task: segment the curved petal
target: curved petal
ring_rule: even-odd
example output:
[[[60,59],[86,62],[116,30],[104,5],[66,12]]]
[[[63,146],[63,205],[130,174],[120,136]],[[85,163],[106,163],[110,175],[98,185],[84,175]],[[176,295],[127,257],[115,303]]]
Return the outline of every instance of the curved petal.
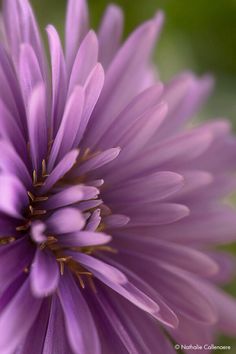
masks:
[[[32,293],[37,297],[44,297],[48,296],[54,292],[58,286],[60,274],[59,273],[59,267],[54,255],[47,251],[38,249],[36,253],[35,257],[31,266],[30,277]]]
[[[70,170],[76,162],[76,160],[79,154],[79,150],[72,150],[64,156],[64,157],[52,171],[47,178],[43,186],[41,187],[40,192],[42,194],[46,193],[49,189],[55,185],[61,178],[63,178],[66,173],[70,171]]]
[[[87,304],[78,287],[69,273],[66,273],[59,285],[58,295],[63,309],[65,319],[66,327],[67,332],[70,344],[75,354],[88,354],[86,353],[100,354],[101,352],[99,340],[96,328],[94,322]]]
[[[23,213],[25,209],[28,205],[28,197],[27,192],[25,188],[18,178],[12,175],[6,174],[0,174],[0,210],[5,213],[9,215],[18,219],[23,219]]]
[[[33,296],[32,296],[30,288],[29,279],[26,279],[21,287],[6,307],[0,314],[0,352],[5,353],[13,353],[19,345],[20,345],[36,319],[41,305],[41,301]]]

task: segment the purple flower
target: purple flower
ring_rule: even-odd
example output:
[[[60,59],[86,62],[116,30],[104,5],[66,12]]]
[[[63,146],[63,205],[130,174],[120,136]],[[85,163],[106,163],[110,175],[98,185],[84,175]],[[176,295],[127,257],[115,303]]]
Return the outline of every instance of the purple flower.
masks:
[[[190,73],[183,73],[165,85],[159,81],[151,63],[151,55],[163,21],[162,12],[142,25],[121,46],[122,24],[122,12],[115,6],[109,6],[104,16],[97,34],[89,29],[87,5],[84,0],[69,0],[65,29],[65,55],[56,29],[51,25],[46,28],[49,43],[50,65],[48,65],[35,18],[27,0],[4,0],[3,4],[0,52],[0,231],[0,354],[7,354],[126,354],[173,354],[175,350],[169,338],[180,344],[212,344],[218,331],[236,336],[236,302],[217,287],[230,279],[234,263],[228,254],[214,250],[213,246],[236,240],[236,214],[232,207],[220,201],[236,187],[232,173],[235,169],[236,142],[226,121],[218,120],[191,128],[186,124],[207,97],[213,82],[209,77],[198,78]]]

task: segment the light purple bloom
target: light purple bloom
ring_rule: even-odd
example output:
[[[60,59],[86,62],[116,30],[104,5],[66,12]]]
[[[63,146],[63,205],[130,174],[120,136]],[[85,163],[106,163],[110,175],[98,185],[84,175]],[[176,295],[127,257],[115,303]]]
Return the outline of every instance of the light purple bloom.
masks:
[[[206,98],[212,86],[210,77],[197,78],[192,73],[183,73],[165,85],[160,82],[151,63],[151,55],[162,26],[163,14],[159,13],[141,26],[121,46],[122,24],[122,12],[115,6],[108,7],[97,34],[89,29],[87,4],[84,0],[69,0],[65,29],[65,55],[56,29],[51,25],[46,28],[49,43],[50,65],[48,65],[35,18],[27,0],[4,0],[3,4],[0,51],[0,232],[0,354],[126,354],[173,354],[175,350],[169,339],[184,344],[213,344],[218,332],[236,336],[236,302],[217,287],[230,279],[234,263],[226,253],[213,250],[213,246],[233,241],[236,237],[236,213],[230,206],[220,201],[236,187],[232,174],[236,166],[236,139],[231,135],[228,121],[216,120],[191,129],[188,123]]]

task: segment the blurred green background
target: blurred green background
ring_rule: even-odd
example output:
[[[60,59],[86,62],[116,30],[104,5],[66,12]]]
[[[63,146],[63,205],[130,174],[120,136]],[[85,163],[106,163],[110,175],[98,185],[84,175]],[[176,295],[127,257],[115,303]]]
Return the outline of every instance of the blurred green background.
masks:
[[[162,80],[166,80],[175,74],[182,70],[190,69],[201,75],[205,73],[212,73],[216,81],[214,93],[200,115],[201,118],[228,117],[236,129],[236,4],[236,0],[128,0],[113,0],[113,2],[121,6],[125,15],[125,36],[141,22],[153,16],[158,8],[164,9],[166,16],[166,23],[155,54],[155,58]],[[47,23],[53,23],[63,36],[63,28],[66,0],[31,0],[43,29]],[[91,26],[96,29],[105,7],[111,2],[107,0],[88,0],[91,17]],[[221,343],[233,347],[230,353],[236,354],[236,339],[221,338]],[[236,296],[236,281],[226,289]],[[235,245],[227,248],[236,254]],[[223,354],[223,350],[218,352]]]

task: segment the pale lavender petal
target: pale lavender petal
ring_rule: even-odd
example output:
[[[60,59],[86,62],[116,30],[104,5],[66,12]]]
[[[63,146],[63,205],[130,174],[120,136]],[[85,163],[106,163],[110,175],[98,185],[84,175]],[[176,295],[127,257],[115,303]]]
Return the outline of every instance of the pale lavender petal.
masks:
[[[186,270],[192,273],[198,274],[204,276],[217,276],[219,269],[217,262],[211,257],[200,251],[184,245],[179,245],[175,243],[157,239],[157,237],[152,237],[144,236],[146,237],[130,235],[124,232],[123,233],[119,232],[119,234],[115,233],[113,244],[114,248],[122,249],[126,252],[133,251],[143,253],[157,258],[164,263],[171,264]],[[125,241],[125,248],[124,245],[124,239]]]
[[[67,13],[65,27],[65,36],[66,56],[67,66],[70,71],[71,66],[72,67],[77,50],[80,44],[88,30],[88,13],[87,4],[86,0],[69,0],[67,7]]]
[[[113,228],[113,227],[117,228],[125,226],[130,220],[130,218],[125,215],[119,214],[113,214],[109,216],[105,216],[103,220],[104,220],[104,222],[108,228]]]
[[[121,150],[118,146],[117,148],[112,148],[97,154],[93,157],[83,163],[79,164],[77,168],[75,168],[71,175],[74,176],[79,176],[89,172],[97,169],[107,164],[115,159],[119,154]]]
[[[47,32],[49,44],[50,52],[51,63],[52,73],[52,112],[53,122],[52,126],[53,132],[54,137],[59,127],[62,116],[66,98],[67,87],[66,78],[67,80],[66,74],[65,61],[61,45],[59,36],[56,30],[53,26],[49,25],[47,28]]]
[[[73,150],[66,154],[65,156],[52,171],[47,178],[43,186],[41,187],[40,192],[42,194],[46,193],[49,189],[57,183],[73,166],[76,162],[79,152],[78,150]]]
[[[117,145],[119,141],[126,131],[130,129],[140,117],[144,115],[151,108],[156,105],[160,98],[163,89],[163,85],[159,82],[153,86],[143,91],[138,95],[133,98],[129,103],[119,114],[114,120],[107,130],[104,130],[98,145],[101,148],[106,149],[112,145],[113,146]],[[93,146],[96,138],[96,131],[89,131],[89,137],[91,140],[87,141],[85,136],[85,142],[91,146]]]
[[[131,128],[125,132],[125,133],[118,142],[118,144],[122,149],[122,154],[120,154],[120,162],[128,161],[135,157],[145,149],[149,145],[150,141],[156,134],[159,128],[162,124],[165,119],[167,111],[167,105],[164,103],[160,103],[149,110],[142,116],[137,121]]]
[[[67,254],[70,255],[76,260],[82,264],[88,269],[98,276],[100,278],[104,279],[105,282],[111,282],[118,285],[122,285],[126,284],[128,280],[127,279],[125,275],[118,270],[118,269],[95,258],[82,253],[76,253],[68,250]],[[93,272],[96,271],[95,273]]]
[[[29,100],[27,118],[28,127],[29,135],[29,140],[31,156],[34,169],[38,172],[41,168],[43,159],[46,159],[47,151],[48,138],[47,125],[47,118],[48,118],[46,110],[47,110],[46,103],[46,90],[44,84],[40,84],[40,85],[34,88],[30,96]]]
[[[19,67],[19,79],[21,87],[22,92],[25,102],[26,106],[28,103],[28,99],[32,92],[35,87],[39,84],[43,82],[43,79],[39,63],[35,53],[32,47],[28,44],[21,44],[20,50]]]
[[[34,297],[31,293],[29,284],[29,280],[27,279],[17,293],[2,312],[1,311],[0,318],[0,330],[1,334],[0,339],[0,351],[3,353],[12,353],[16,350],[17,346],[21,343],[30,329],[36,318],[42,301]]]
[[[81,231],[82,232],[77,232],[66,234],[67,235],[58,236],[58,240],[61,245],[68,247],[85,247],[89,246],[102,245],[107,243],[111,241],[111,236],[108,235],[101,232]]]
[[[48,165],[49,172],[53,169],[54,165],[60,161],[73,147],[77,147],[75,141],[76,141],[80,125],[81,125],[82,114],[84,106],[84,91],[81,86],[76,86],[73,91],[67,102],[61,123],[60,125],[51,149]]]
[[[96,209],[92,214],[89,219],[86,225],[85,230],[88,231],[95,231],[98,227],[100,223],[102,218],[101,217],[101,213],[100,209]]]
[[[28,203],[28,199],[27,192],[25,188],[18,178],[12,175],[4,174],[0,174],[0,210],[5,213],[9,215],[18,219],[23,219],[23,210],[27,207]]]
[[[180,169],[182,164],[188,163],[202,155],[209,147],[212,142],[212,133],[208,131],[202,132],[200,135],[196,130],[185,133],[171,139],[166,140],[161,143],[156,144],[142,153],[139,159],[132,159],[127,165],[125,169],[121,169],[115,173],[113,171],[109,173],[109,178],[113,181],[120,181],[134,176],[142,171],[142,175],[151,170],[170,170],[177,165]]]
[[[102,204],[102,200],[100,199],[96,199],[98,200],[94,200],[82,202],[78,205],[78,208],[81,212],[84,211],[95,208]]]
[[[9,43],[11,50],[16,61],[17,61],[19,55],[20,47],[21,43],[27,43],[31,45],[35,52],[39,61],[42,73],[44,73],[45,67],[45,62],[44,53],[41,41],[39,30],[31,7],[28,0],[3,0],[3,17],[6,29],[7,39]]]
[[[164,137],[173,135],[181,129],[186,120],[195,115],[196,112],[201,106],[208,96],[212,88],[213,82],[212,77],[206,76],[200,79],[196,78],[192,73],[185,73],[176,77],[169,83],[166,86],[163,93],[162,99],[167,102],[169,108],[167,118],[164,123],[159,132],[158,138],[162,138]]]
[[[30,274],[31,290],[35,297],[46,297],[53,293],[56,289],[58,285],[60,276],[59,271],[59,266],[53,254],[49,251],[37,249],[36,254],[31,266]]]
[[[140,88],[140,81],[142,82],[144,67],[146,68],[148,62],[158,34],[162,25],[163,17],[161,12],[157,18],[148,22],[138,28],[128,39],[118,52],[112,64],[106,74],[106,80],[99,103],[96,108],[93,118],[92,127],[96,132],[96,139],[98,140],[103,132],[112,122],[112,116],[114,118],[135,95],[142,91],[143,87]]]
[[[81,201],[97,198],[99,191],[97,188],[93,187],[85,186],[81,185],[77,185],[67,188],[66,188],[59,192],[51,196],[50,197],[43,205],[46,209],[54,209],[58,208],[77,203]]]
[[[60,209],[55,212],[46,220],[46,224],[49,231],[52,232],[56,232],[57,234],[61,234],[74,232],[79,231],[84,227],[85,223],[83,216],[79,210],[75,208],[71,208],[67,207],[69,208],[64,208]]]
[[[69,95],[72,91],[75,85],[79,85],[83,86],[92,70],[95,66],[97,62],[98,54],[98,43],[97,38],[95,32],[91,30],[85,37],[80,46],[75,59],[70,77],[69,84]]]
[[[95,275],[99,279],[114,290],[140,308],[145,311],[149,313],[155,317],[159,310],[159,306],[147,296],[143,293],[137,288],[130,283],[128,281],[124,274],[117,269],[105,263],[98,260],[93,257],[88,256],[84,254],[76,254],[73,252],[67,252],[75,259],[76,259]]]
[[[104,81],[104,71],[100,63],[98,63],[91,72],[86,81],[84,85],[85,95],[84,111],[83,112],[81,123],[78,134],[75,141],[75,145],[79,144],[79,143],[82,138],[84,134],[90,119],[91,114],[97,102],[103,87]]]
[[[172,172],[166,172],[162,171],[136,179],[128,181],[116,186],[114,190],[109,191],[108,196],[108,200],[112,202],[112,204],[133,203],[141,202],[144,203],[161,200],[171,196],[180,190],[180,192],[185,184],[185,181],[182,175]]]
[[[189,208],[184,205],[171,203],[164,203],[152,202],[145,205],[136,204],[124,206],[124,212],[129,215],[131,219],[127,226],[128,227],[148,225],[155,225],[170,224],[182,219],[188,216],[190,212]]]
[[[118,6],[114,5],[109,5],[106,10],[103,17],[98,33],[99,47],[99,60],[102,64],[105,69],[107,69],[117,51],[118,51],[120,43],[123,30],[123,15],[122,11]]]
[[[85,354],[90,353],[99,354],[101,353],[99,340],[96,328],[94,322],[87,304],[84,298],[71,275],[67,273],[63,278],[63,281],[60,282],[59,287],[58,294],[60,299],[61,305],[63,309],[66,327],[67,332],[70,344],[75,354]]]

